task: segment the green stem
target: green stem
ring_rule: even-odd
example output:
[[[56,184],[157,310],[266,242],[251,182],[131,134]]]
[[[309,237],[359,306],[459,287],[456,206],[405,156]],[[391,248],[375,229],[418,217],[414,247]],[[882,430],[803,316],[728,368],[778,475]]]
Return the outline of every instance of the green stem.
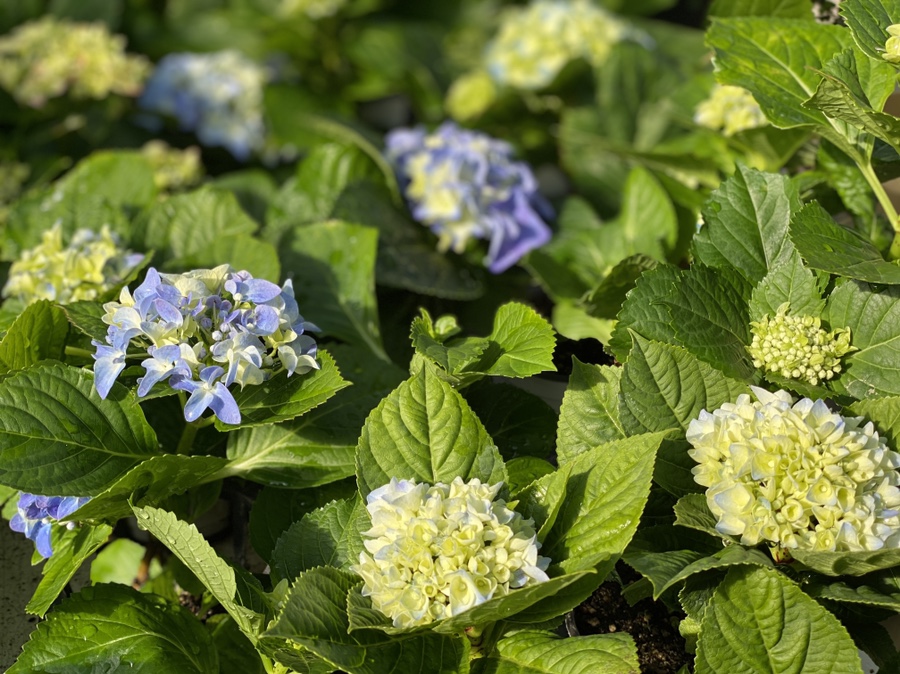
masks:
[[[176,454],[185,455],[189,454],[192,447],[194,439],[199,428],[196,422],[188,422],[185,426],[176,449]]]
[[[88,359],[93,358],[94,352],[81,348],[67,345],[65,348],[65,354],[68,356],[79,357]]]
[[[883,186],[876,175],[872,167],[870,162],[860,162],[859,164],[861,171],[886,215],[895,234],[889,253],[889,259],[900,259],[900,217]]]

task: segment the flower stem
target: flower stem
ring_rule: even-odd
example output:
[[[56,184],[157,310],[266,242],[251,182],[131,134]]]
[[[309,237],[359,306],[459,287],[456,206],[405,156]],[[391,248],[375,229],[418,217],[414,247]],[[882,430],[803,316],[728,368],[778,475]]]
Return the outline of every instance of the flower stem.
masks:
[[[94,352],[81,348],[67,345],[65,348],[65,355],[70,356],[84,358],[88,359],[93,358]]]
[[[870,162],[859,163],[860,169],[889,221],[895,233],[893,241],[888,254],[889,259],[900,259],[900,218],[890,198],[875,173]]]

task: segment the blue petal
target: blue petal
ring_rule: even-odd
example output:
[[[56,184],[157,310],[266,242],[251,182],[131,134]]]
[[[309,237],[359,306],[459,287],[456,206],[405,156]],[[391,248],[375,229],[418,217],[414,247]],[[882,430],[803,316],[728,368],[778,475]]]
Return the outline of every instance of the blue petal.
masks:
[[[35,544],[38,553],[45,559],[52,556],[51,529],[51,524],[43,524],[42,526],[38,527],[32,538]]]
[[[187,402],[184,409],[185,420],[191,422],[196,421],[213,401],[215,395],[203,386],[197,385]]]
[[[240,423],[241,417],[239,408],[232,394],[222,382],[216,382],[214,397],[210,405],[213,411],[220,420],[224,423],[236,425]]]

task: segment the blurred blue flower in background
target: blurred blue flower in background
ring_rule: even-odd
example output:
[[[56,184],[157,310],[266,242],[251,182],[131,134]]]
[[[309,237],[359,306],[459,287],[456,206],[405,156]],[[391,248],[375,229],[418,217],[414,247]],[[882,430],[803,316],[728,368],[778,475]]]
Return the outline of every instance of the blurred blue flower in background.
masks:
[[[38,552],[43,558],[49,558],[52,554],[51,532],[53,523],[70,515],[91,499],[90,497],[58,496],[43,496],[21,492],[19,498],[16,513],[10,521],[11,529],[19,533],[24,533],[27,538],[33,541]],[[70,529],[74,527],[74,522],[66,525]]]
[[[169,54],[160,61],[146,85],[138,104],[146,111],[171,116],[177,119],[183,131],[194,131],[203,145],[226,147],[237,160],[246,161],[253,152],[262,150],[265,139],[265,129],[263,119],[263,87],[267,79],[266,70],[232,49],[208,54],[182,53]]]
[[[493,274],[505,271],[529,251],[539,247],[549,240],[551,232],[544,220],[553,216],[552,208],[538,192],[536,179],[527,163],[514,161],[512,146],[482,133],[463,129],[451,122],[447,122],[431,135],[421,128],[393,130],[386,138],[386,154],[397,170],[414,218],[426,225],[439,237],[439,249],[461,253],[472,238],[489,240],[486,264]]]

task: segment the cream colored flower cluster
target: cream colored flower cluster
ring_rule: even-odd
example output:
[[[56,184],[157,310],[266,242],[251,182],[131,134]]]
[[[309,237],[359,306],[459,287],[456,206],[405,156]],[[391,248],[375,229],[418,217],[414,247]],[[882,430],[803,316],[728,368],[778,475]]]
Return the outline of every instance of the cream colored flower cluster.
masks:
[[[886,40],[885,47],[885,51],[882,55],[885,60],[892,63],[900,64],[900,24],[893,24],[886,29],[890,37]]]
[[[352,569],[364,579],[363,594],[371,597],[374,607],[392,619],[394,627],[410,627],[457,615],[496,596],[506,595],[513,589],[548,580],[546,570],[551,560],[537,555],[540,548],[532,522],[509,508],[503,500],[495,500],[502,483],[487,486],[475,478],[467,483],[458,476],[448,485],[439,482],[433,486],[395,478],[388,484],[371,492],[366,500],[373,527],[364,534],[366,550]]]
[[[492,78],[499,84],[527,90],[538,89],[549,85],[566,64],[578,58],[583,58],[593,66],[599,66],[605,61],[613,45],[630,34],[628,28],[620,21],[588,0],[536,0],[526,7],[511,9],[505,16],[497,35],[487,48],[486,67]]]
[[[715,529],[724,534],[740,537],[741,544],[752,545],[767,541],[778,559],[786,550],[857,551],[900,547],[900,472],[900,453],[890,450],[874,428],[861,417],[844,417],[831,411],[823,401],[804,398],[795,403],[786,391],[774,393],[753,387],[755,402],[746,394],[710,413],[704,410],[688,426],[686,438],[693,448],[687,451],[698,464],[692,471],[696,482],[706,487],[706,503],[718,521]]]
[[[767,125],[768,121],[750,92],[740,87],[725,85],[715,85],[709,97],[698,105],[695,112],[694,121],[698,125],[718,131],[722,131],[727,136],[731,136],[741,131],[757,128]]]
[[[751,323],[752,341],[748,350],[753,359],[754,366],[790,379],[802,379],[813,385],[830,379],[841,371],[840,358],[849,352],[856,350],[850,343],[850,331],[846,327],[827,332],[821,328],[821,319],[813,316],[795,316],[787,315],[789,304],[785,303],[778,308],[774,317],[764,316],[760,321]]]
[[[154,173],[154,181],[158,189],[166,191],[184,189],[195,185],[201,181],[204,171],[198,147],[192,146],[183,150],[171,147],[162,140],[155,139],[146,143],[141,149],[141,153],[151,165]]]
[[[58,224],[44,232],[40,245],[23,252],[19,259],[12,264],[7,283],[3,290],[3,296],[15,298],[26,304],[44,299],[64,304],[82,300],[93,300],[125,279],[129,273],[143,260],[144,255],[123,250],[114,234],[105,225],[99,233],[86,229],[76,231],[68,246],[63,246],[62,228]]]
[[[133,96],[139,93],[151,65],[144,57],[125,54],[125,37],[111,34],[102,23],[75,23],[48,17],[24,24],[0,40],[0,86],[7,90],[21,103],[34,107],[40,107],[50,98],[61,96],[67,91],[75,98],[101,99],[112,93]]]

